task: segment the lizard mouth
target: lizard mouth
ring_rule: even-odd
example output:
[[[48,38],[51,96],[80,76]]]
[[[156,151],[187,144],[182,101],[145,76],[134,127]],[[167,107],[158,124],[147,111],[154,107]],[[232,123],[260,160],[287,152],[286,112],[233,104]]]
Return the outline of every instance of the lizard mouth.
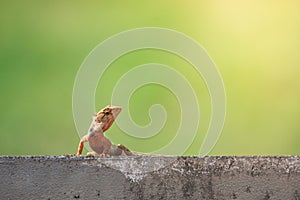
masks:
[[[122,110],[122,108],[118,106],[113,106],[112,108],[111,106],[113,117],[116,118]]]

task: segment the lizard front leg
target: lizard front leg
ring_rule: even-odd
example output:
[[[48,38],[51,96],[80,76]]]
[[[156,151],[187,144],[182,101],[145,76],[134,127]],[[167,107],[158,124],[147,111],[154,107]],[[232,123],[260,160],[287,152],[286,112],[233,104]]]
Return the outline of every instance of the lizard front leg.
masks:
[[[84,142],[87,142],[88,140],[88,135],[86,135],[82,137],[79,144],[77,154],[78,156],[82,154],[82,151],[84,146]]]
[[[104,136],[101,142],[101,144],[102,144],[104,148],[102,152],[99,156],[102,157],[107,157],[111,156],[110,153],[109,153],[112,146],[112,144],[109,139],[108,139],[105,137]]]

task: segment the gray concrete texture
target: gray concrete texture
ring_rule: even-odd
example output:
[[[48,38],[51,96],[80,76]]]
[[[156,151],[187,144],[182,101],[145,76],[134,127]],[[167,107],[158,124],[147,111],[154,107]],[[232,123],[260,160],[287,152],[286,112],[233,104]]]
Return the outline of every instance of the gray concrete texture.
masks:
[[[49,156],[15,157],[4,156],[0,158],[0,199],[263,199],[300,199],[300,157],[182,157],[153,156],[143,156],[115,157],[105,158],[66,156]]]

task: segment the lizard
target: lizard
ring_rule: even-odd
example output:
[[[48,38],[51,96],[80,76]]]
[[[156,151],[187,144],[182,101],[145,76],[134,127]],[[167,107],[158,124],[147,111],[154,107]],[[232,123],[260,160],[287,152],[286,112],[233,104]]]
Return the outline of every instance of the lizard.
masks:
[[[102,156],[100,157],[109,156],[132,155],[132,152],[122,144],[114,145],[106,136],[105,138],[104,132],[108,130],[111,126],[119,114],[122,110],[122,108],[118,106],[114,106],[108,105],[93,116],[93,119],[87,134],[81,138],[78,148],[77,155],[81,155],[84,147],[84,142],[89,142],[90,147],[95,152],[89,152],[86,156]]]

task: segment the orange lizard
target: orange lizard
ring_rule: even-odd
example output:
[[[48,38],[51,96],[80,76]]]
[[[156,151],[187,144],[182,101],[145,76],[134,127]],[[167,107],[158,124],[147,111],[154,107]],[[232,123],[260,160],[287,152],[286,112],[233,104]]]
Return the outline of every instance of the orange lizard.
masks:
[[[93,120],[88,131],[88,134],[82,137],[79,144],[78,148],[77,155],[81,155],[84,145],[85,142],[89,142],[89,147],[95,152],[90,152],[86,155],[88,156],[105,156],[132,155],[131,151],[124,146],[120,144],[116,146],[116,145],[112,144],[110,140],[106,137],[104,136],[104,132],[108,129],[110,128],[114,121],[121,111],[121,107],[115,106],[107,106],[98,112],[93,116]]]

